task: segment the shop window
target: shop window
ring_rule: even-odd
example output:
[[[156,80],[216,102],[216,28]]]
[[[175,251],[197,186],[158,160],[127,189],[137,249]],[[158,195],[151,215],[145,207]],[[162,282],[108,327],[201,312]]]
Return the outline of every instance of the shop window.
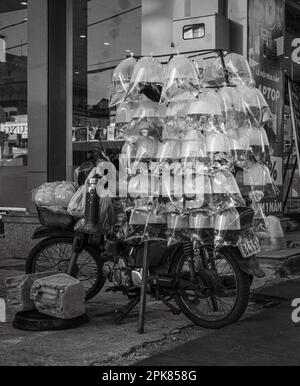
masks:
[[[72,132],[73,154],[73,168],[94,157],[99,150],[101,140],[101,147],[105,147],[106,151],[118,149],[119,144],[109,132],[108,128],[114,125],[116,113],[108,108],[110,87],[113,72],[115,67],[132,52],[136,55],[141,55],[141,0],[73,0],[73,125]]]
[[[26,179],[28,147],[27,84],[27,49],[28,45],[27,36],[27,26],[28,22],[27,13],[27,2],[5,1],[0,1],[0,207],[26,207],[27,196]]]

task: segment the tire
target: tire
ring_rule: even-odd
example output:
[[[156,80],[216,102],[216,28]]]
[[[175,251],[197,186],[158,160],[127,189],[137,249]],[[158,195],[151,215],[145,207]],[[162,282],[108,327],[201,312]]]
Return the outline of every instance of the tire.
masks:
[[[66,272],[69,260],[70,260],[72,251],[73,237],[51,237],[43,240],[36,245],[34,247],[29,254],[26,261],[25,270],[27,274],[52,270],[52,269],[58,272]],[[78,261],[85,256],[89,255],[92,260],[91,270],[96,272],[90,279],[86,279],[86,275],[84,276],[80,276],[80,272],[84,275],[83,265],[79,268],[76,276],[81,281],[85,288],[86,292],[86,300],[90,300],[98,294],[102,288],[105,282],[102,272],[102,264],[99,255],[95,249],[88,245],[84,247],[83,252],[78,256]],[[57,254],[59,258],[56,265],[51,267],[41,266],[42,262],[42,254],[54,247],[60,247],[64,245],[65,246],[64,251],[65,257],[62,261],[61,255]],[[43,259],[51,261],[49,254]]]
[[[199,315],[193,307],[187,304],[187,296],[183,294],[184,290],[177,288],[175,291],[174,298],[182,312],[195,324],[204,328],[211,329],[219,329],[235,322],[239,320],[245,312],[249,303],[251,277],[241,270],[237,262],[239,251],[235,248],[229,247],[223,249],[219,256],[222,257],[219,261],[226,260],[232,268],[235,276],[236,296],[235,302],[229,314],[218,320],[208,320]],[[175,275],[178,277],[179,272],[182,261],[186,259],[182,248],[178,252],[174,257],[170,268],[170,273]],[[233,282],[232,276],[227,277],[223,276],[225,283],[226,281]],[[207,302],[212,304],[211,299]]]

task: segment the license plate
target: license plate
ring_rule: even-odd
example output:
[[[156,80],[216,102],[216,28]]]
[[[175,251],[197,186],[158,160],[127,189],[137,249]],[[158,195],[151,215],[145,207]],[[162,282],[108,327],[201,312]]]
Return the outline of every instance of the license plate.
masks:
[[[261,250],[259,241],[253,230],[246,230],[248,231],[243,231],[240,236],[237,245],[241,253],[243,258],[247,258],[252,256],[260,252]]]

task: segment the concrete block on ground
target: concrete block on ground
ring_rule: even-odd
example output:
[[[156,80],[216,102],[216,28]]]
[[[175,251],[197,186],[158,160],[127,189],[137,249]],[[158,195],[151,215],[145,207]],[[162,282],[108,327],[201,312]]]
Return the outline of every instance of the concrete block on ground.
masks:
[[[26,311],[31,310],[35,308],[34,303],[30,298],[31,287],[37,279],[57,274],[56,273],[58,272],[52,271],[47,272],[30,274],[24,274],[10,277],[5,280],[6,296],[6,301],[7,307],[10,311],[15,312]]]
[[[31,299],[34,303],[37,310],[42,313],[50,316],[62,319],[70,319],[78,317],[85,314],[85,291],[80,281],[66,274],[58,274],[53,276],[36,280],[31,289]]]

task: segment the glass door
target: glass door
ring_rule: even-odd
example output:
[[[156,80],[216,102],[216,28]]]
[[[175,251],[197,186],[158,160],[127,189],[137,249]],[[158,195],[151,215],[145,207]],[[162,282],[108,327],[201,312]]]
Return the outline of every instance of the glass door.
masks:
[[[108,150],[118,148],[118,142],[108,135],[108,129],[114,124],[115,116],[115,111],[110,111],[108,107],[110,86],[113,72],[116,66],[132,52],[136,55],[141,55],[141,0],[74,0],[72,4],[73,10],[73,19],[72,23],[73,37],[72,43],[73,49],[73,63],[72,68],[73,90],[72,121],[72,143],[73,169],[92,158],[100,147],[100,141]]]
[[[27,85],[27,49],[28,45],[27,36],[27,26],[28,22],[27,7],[27,2],[14,1],[8,0],[1,0],[0,5],[0,207],[27,207],[27,174],[28,136]]]

